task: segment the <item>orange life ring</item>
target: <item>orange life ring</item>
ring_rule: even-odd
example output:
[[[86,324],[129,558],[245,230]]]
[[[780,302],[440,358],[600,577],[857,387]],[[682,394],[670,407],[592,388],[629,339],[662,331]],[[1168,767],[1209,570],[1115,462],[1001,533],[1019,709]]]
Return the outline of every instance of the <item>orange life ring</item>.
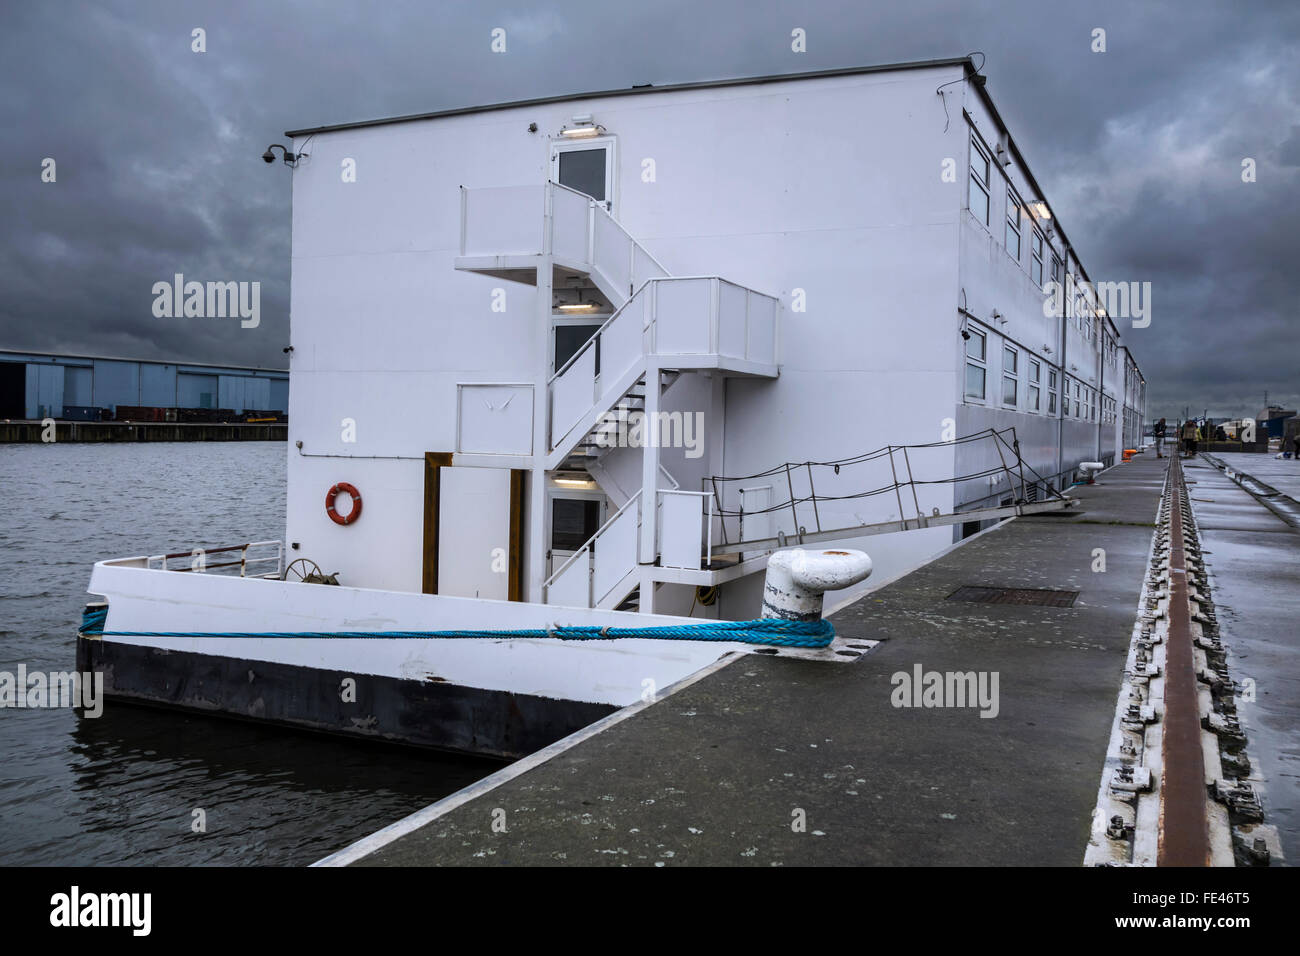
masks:
[[[345,482],[339,482],[332,486],[327,494],[326,501],[326,511],[331,520],[340,525],[348,525],[359,518],[362,508],[362,498],[355,486]],[[335,504],[337,497],[343,491],[352,497],[352,507],[346,515],[341,515],[336,511]]]

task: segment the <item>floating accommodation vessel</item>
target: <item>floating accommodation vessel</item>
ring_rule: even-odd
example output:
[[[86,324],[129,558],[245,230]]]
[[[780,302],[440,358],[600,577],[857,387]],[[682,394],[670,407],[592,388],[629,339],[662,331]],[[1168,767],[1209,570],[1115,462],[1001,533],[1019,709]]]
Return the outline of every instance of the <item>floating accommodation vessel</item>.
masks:
[[[1141,433],[1144,386],[1114,323],[1085,291],[1056,317],[1043,309],[1046,282],[1087,277],[968,59],[603,92],[292,131],[293,231],[287,522],[285,542],[99,562],[89,590],[101,596],[78,643],[82,665],[105,671],[109,696],[509,758],[528,752],[754,644],[731,641],[724,625],[760,617],[771,554],[799,547],[870,548],[877,581],[891,579],[991,523],[1016,514],[1062,508],[1081,461],[1110,462]]]

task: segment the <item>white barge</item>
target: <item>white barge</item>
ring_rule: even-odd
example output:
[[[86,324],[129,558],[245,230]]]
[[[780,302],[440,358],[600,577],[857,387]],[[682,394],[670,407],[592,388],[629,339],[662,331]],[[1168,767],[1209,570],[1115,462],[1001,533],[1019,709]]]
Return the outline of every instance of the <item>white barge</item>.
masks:
[[[251,551],[235,562],[131,558],[97,563],[88,589],[102,598],[78,643],[81,664],[104,672],[110,697],[505,757],[522,755],[752,644],[650,637],[570,641],[545,634],[567,628],[707,627],[760,616],[764,569],[773,551],[795,545],[870,546],[878,580],[888,580],[1001,517],[1068,506],[1064,493],[1081,461],[1110,462],[1141,433],[1142,378],[967,58],[883,67],[594,93],[289,132],[293,203],[287,529],[258,569]],[[1057,317],[1044,311],[1045,285],[1064,276],[1076,294]],[[283,579],[310,560],[337,584]]]

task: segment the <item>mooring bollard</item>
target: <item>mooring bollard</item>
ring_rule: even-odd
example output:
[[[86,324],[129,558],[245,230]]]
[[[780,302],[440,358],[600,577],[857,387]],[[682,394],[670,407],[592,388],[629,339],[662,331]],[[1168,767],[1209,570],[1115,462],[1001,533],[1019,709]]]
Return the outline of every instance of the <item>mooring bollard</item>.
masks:
[[[848,587],[866,579],[872,573],[872,561],[865,552],[854,550],[807,551],[796,549],[774,553],[769,559],[764,586],[762,617],[802,621],[821,620],[824,592]]]
[[[1080,472],[1085,475],[1087,484],[1095,484],[1095,475],[1105,468],[1103,462],[1090,461],[1088,462],[1081,462],[1078,467]]]

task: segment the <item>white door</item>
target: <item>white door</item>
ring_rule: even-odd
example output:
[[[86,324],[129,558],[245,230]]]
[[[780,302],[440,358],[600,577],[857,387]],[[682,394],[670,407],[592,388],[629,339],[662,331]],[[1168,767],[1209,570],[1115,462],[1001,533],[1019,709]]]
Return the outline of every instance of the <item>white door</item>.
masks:
[[[551,170],[552,181],[562,184],[592,197],[603,204],[607,211],[611,211],[614,193],[614,141],[612,137],[598,137],[573,141],[557,141],[552,143]]]

